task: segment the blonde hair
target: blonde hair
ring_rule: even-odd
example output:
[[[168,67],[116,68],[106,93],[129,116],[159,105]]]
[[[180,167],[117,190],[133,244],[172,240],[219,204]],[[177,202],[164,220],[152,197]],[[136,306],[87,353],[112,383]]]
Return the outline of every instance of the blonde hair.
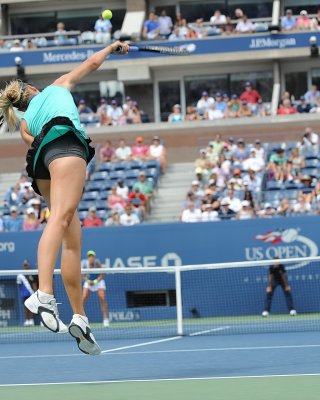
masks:
[[[8,127],[9,131],[13,131],[17,128],[18,119],[14,109],[14,107],[21,111],[25,111],[27,107],[30,95],[26,89],[27,85],[19,80],[12,80],[6,85],[5,89],[0,91],[0,113]]]

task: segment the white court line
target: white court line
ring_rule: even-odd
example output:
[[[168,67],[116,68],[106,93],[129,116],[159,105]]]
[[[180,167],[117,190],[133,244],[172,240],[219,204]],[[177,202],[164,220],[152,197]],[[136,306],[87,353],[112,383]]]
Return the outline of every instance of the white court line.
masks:
[[[210,348],[186,349],[159,350],[157,350],[130,352],[117,352],[121,349],[126,349],[135,347],[139,347],[155,343],[160,341],[156,341],[152,342],[148,342],[135,345],[112,349],[102,351],[103,354],[114,355],[120,356],[121,355],[127,355],[150,354],[172,353],[205,352],[217,352],[240,351],[265,350],[270,350],[275,349],[279,350],[284,349],[294,349],[315,348],[319,348],[320,344],[302,345],[287,345],[267,346],[245,347]],[[87,357],[86,355],[79,353],[75,353],[73,354],[58,354],[36,355],[27,355],[5,356],[0,356],[0,360],[5,359],[43,358],[58,357]],[[181,336],[161,340],[161,342],[165,341],[174,340],[182,338]]]
[[[93,384],[123,383],[137,383],[160,382],[176,382],[183,381],[216,380],[226,380],[255,379],[282,378],[288,378],[293,377],[297,378],[302,377],[319,377],[320,373],[305,373],[300,374],[290,374],[268,375],[241,376],[226,376],[216,377],[218,376],[210,377],[198,377],[174,378],[152,379],[118,380],[94,381],[85,381],[67,382],[37,383],[15,384],[0,384],[0,388],[5,387],[36,386],[66,385]]]
[[[175,340],[180,339],[183,337],[181,336],[176,336],[174,337],[168,338],[159,340],[141,343],[133,345],[130,345],[122,347],[106,350],[102,351],[101,353],[105,354],[106,353],[111,353],[115,351],[118,351],[133,348],[145,346],[160,343],[167,342]]]
[[[207,330],[205,330],[189,334],[189,336],[198,336],[209,333],[214,332],[216,332],[226,330],[231,328],[231,326],[226,326],[224,327],[220,327]]]

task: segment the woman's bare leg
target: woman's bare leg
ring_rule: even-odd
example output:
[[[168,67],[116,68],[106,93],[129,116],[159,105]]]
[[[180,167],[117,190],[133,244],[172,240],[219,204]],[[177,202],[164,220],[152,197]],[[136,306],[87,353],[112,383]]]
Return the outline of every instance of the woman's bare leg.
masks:
[[[102,312],[103,316],[103,319],[108,319],[108,310],[105,293],[105,290],[101,289],[98,290],[98,295],[100,302]]]
[[[43,292],[53,295],[53,273],[62,241],[72,221],[79,202],[81,198],[85,181],[86,167],[86,163],[82,158],[76,157],[66,157],[56,159],[50,163],[49,168],[51,177],[50,188],[50,217],[40,240],[38,248],[38,259],[39,289]],[[41,180],[39,188],[42,194]]]
[[[79,314],[85,316],[85,312],[83,307],[82,290],[81,263],[81,226],[77,211],[74,214],[72,221],[65,233],[63,237],[61,263],[61,269],[64,285],[74,314]]]

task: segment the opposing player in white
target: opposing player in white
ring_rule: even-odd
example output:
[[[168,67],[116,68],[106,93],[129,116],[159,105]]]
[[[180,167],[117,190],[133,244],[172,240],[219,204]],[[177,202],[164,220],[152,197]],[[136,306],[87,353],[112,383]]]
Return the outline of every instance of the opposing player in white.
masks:
[[[88,270],[88,274],[84,275],[83,298],[83,303],[85,304],[90,294],[96,292],[100,301],[101,309],[103,317],[103,323],[104,327],[109,327],[108,308],[106,298],[106,287],[104,278],[104,274],[94,273],[90,273]],[[96,254],[93,250],[87,251],[87,260],[82,261],[82,269],[102,268],[102,263],[96,258]]]

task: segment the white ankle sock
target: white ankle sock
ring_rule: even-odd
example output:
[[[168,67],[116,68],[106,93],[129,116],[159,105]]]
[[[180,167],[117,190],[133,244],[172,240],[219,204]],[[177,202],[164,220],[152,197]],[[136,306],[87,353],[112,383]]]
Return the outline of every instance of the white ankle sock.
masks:
[[[43,302],[47,302],[52,299],[55,297],[51,294],[48,294],[44,292],[43,292],[38,289],[38,296],[40,301]]]
[[[87,324],[89,323],[88,320],[89,319],[85,316],[78,314],[74,314],[73,317],[79,317],[84,320]]]

